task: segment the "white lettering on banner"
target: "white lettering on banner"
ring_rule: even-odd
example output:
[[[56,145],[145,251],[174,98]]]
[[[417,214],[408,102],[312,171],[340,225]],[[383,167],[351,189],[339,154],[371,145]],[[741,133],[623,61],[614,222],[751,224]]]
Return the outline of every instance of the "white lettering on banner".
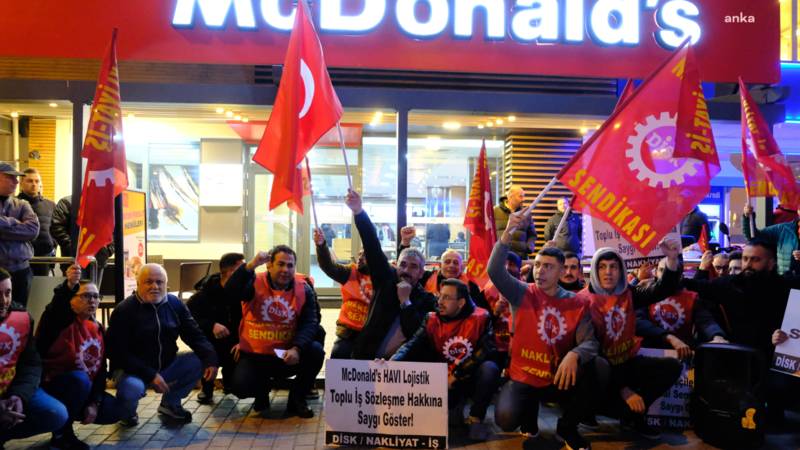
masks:
[[[682,362],[683,369],[679,378],[664,394],[653,402],[646,413],[647,423],[652,426],[677,429],[684,429],[689,427],[689,404],[692,391],[694,387],[694,368],[686,362]],[[677,351],[669,349],[661,349],[641,348],[638,354],[642,356],[653,357],[666,357],[677,358]]]
[[[798,377],[800,377],[800,290],[792,289],[790,292],[781,327],[782,331],[787,334],[787,340],[775,347],[771,370],[781,372]]]
[[[448,393],[447,388],[447,365],[442,363],[424,363],[341,360],[328,360],[326,364],[325,399],[326,423],[326,444],[365,446],[386,446],[402,448],[446,448],[447,438]]]
[[[506,39],[507,34],[518,42],[555,42],[582,43],[587,35],[598,44],[608,46],[636,46],[641,44],[641,16],[654,8],[658,28],[653,37],[661,47],[670,50],[677,48],[688,36],[695,45],[703,34],[699,23],[700,11],[695,0],[667,0],[663,2],[622,0],[597,0],[585,6],[583,0],[514,0],[510,8],[506,8],[506,0],[398,0],[395,7],[396,24],[402,32],[413,38],[429,38],[442,34],[452,21],[453,35],[459,39],[473,39],[477,22],[482,20],[483,39],[493,41]],[[263,22],[267,27],[281,31],[289,31],[293,26],[295,11],[282,11],[283,0],[177,0],[172,20],[174,27],[190,27],[194,25],[195,4],[206,27],[214,29],[223,28],[231,13],[238,28],[257,29],[253,4],[258,4]],[[320,0],[320,31],[331,33],[368,33],[386,22],[387,0],[359,0],[360,12],[345,14],[345,0]],[[417,15],[418,7],[426,11],[422,22]]]

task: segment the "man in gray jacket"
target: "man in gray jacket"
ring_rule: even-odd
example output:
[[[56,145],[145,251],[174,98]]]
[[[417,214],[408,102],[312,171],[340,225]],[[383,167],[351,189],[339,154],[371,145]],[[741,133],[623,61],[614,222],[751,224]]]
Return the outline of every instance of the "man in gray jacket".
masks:
[[[27,201],[16,198],[14,194],[19,183],[19,177],[24,175],[7,162],[1,162],[0,167],[0,265],[11,273],[12,283],[14,287],[12,301],[26,307],[32,278],[32,273],[29,262],[33,254],[32,240],[36,238],[39,232],[39,223],[37,215]]]

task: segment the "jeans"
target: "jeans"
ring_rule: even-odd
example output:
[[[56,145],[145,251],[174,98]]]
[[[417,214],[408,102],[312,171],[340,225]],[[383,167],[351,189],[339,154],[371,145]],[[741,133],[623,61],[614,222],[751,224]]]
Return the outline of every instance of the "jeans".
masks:
[[[502,389],[495,408],[495,421],[498,426],[505,431],[512,431],[519,427],[525,432],[538,430],[538,422],[539,402],[544,401],[553,401],[559,403],[563,410],[562,418],[558,421],[568,428],[574,428],[586,414],[592,398],[592,390],[594,386],[594,379],[593,360],[578,367],[577,379],[575,385],[566,390],[560,390],[554,385],[539,388],[523,383],[511,380]]]
[[[617,365],[609,365],[605,359],[596,357],[596,366],[603,385],[608,386],[600,389],[608,394],[608,401],[600,403],[609,405],[610,410],[605,412],[624,418],[630,418],[633,414],[621,396],[620,391],[623,387],[627,387],[641,396],[647,409],[651,404],[668,390],[680,377],[682,370],[682,365],[680,361],[674,358],[661,358],[636,356],[621,364]]]
[[[173,362],[159,373],[169,386],[170,390],[162,395],[161,403],[168,406],[179,406],[182,399],[188,395],[202,376],[202,366],[200,361],[194,353],[185,353],[177,356]],[[116,376],[117,392],[117,398],[121,404],[121,418],[132,417],[136,412],[139,400],[144,397],[146,386],[153,380],[144,380],[129,374],[120,371]]]
[[[487,360],[480,365],[470,379],[456,382],[448,394],[450,410],[461,402],[460,401],[467,397],[471,397],[473,403],[470,410],[470,416],[483,420],[497,388],[500,380],[500,370],[494,361]]]
[[[331,355],[331,359],[351,359],[352,352],[355,340],[357,334],[353,334],[355,335],[349,338],[345,338],[337,337],[333,345]]]
[[[23,412],[26,416],[25,420],[21,423],[0,434],[0,442],[4,442],[11,439],[20,439],[43,433],[52,432],[62,428],[68,419],[68,413],[66,408],[60,401],[49,395],[42,388],[38,388],[25,406]]]
[[[60,374],[42,386],[45,391],[63,404],[67,410],[69,418],[59,434],[71,430],[73,421],[83,420],[85,407],[88,402],[92,387],[92,381],[84,371],[73,371]],[[120,400],[105,392],[98,406],[97,416],[93,424],[113,424],[123,418]]]
[[[233,346],[238,343],[238,339],[230,337],[218,339],[212,335],[205,335],[214,348],[221,370],[223,384],[224,388],[229,389],[231,384],[236,364],[231,353]],[[202,391],[209,395],[213,394],[215,380],[208,381],[204,379],[201,380]]]
[[[237,366],[235,370],[231,390],[238,398],[262,397],[271,390],[271,379],[285,379],[297,375],[289,393],[289,402],[305,402],[305,396],[313,387],[317,375],[321,370],[325,355],[324,351],[319,343],[315,341],[300,351],[300,360],[298,364],[291,366],[287,365],[283,360],[273,355],[266,355],[242,352]]]
[[[11,279],[13,288],[12,291],[12,301],[26,307],[30,291],[33,275],[32,268],[28,267],[11,273]]]

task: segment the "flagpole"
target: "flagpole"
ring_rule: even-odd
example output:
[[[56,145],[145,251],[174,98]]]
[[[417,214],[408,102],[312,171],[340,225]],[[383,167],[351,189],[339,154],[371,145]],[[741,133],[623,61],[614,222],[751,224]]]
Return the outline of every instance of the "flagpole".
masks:
[[[557,227],[553,236],[554,241],[557,237],[558,237],[560,232],[563,228],[572,210],[571,205],[566,208],[564,213]]]
[[[341,126],[339,121],[336,125],[339,138],[341,150],[342,150],[345,165],[348,184],[349,189],[351,190],[353,189],[352,182],[351,174],[346,153],[346,148],[342,130]]]
[[[536,207],[558,180],[555,176],[549,182],[538,195],[530,205],[521,212],[523,216],[530,215],[531,211]]]
[[[312,184],[311,179],[311,174],[309,162],[307,156],[305,158],[306,168],[308,179],[310,195],[311,204],[314,222],[315,228],[319,228],[316,209],[315,206],[314,193]]]

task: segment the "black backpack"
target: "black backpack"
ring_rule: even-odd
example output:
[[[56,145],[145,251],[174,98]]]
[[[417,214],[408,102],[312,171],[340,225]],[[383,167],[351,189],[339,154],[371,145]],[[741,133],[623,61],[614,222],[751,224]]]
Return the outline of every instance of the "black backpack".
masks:
[[[690,414],[697,435],[706,443],[723,448],[757,448],[763,444],[766,421],[766,412],[765,403],[759,394],[762,383],[765,377],[765,359],[760,352],[750,347],[730,344],[702,344],[695,350],[695,384],[690,403]]]

